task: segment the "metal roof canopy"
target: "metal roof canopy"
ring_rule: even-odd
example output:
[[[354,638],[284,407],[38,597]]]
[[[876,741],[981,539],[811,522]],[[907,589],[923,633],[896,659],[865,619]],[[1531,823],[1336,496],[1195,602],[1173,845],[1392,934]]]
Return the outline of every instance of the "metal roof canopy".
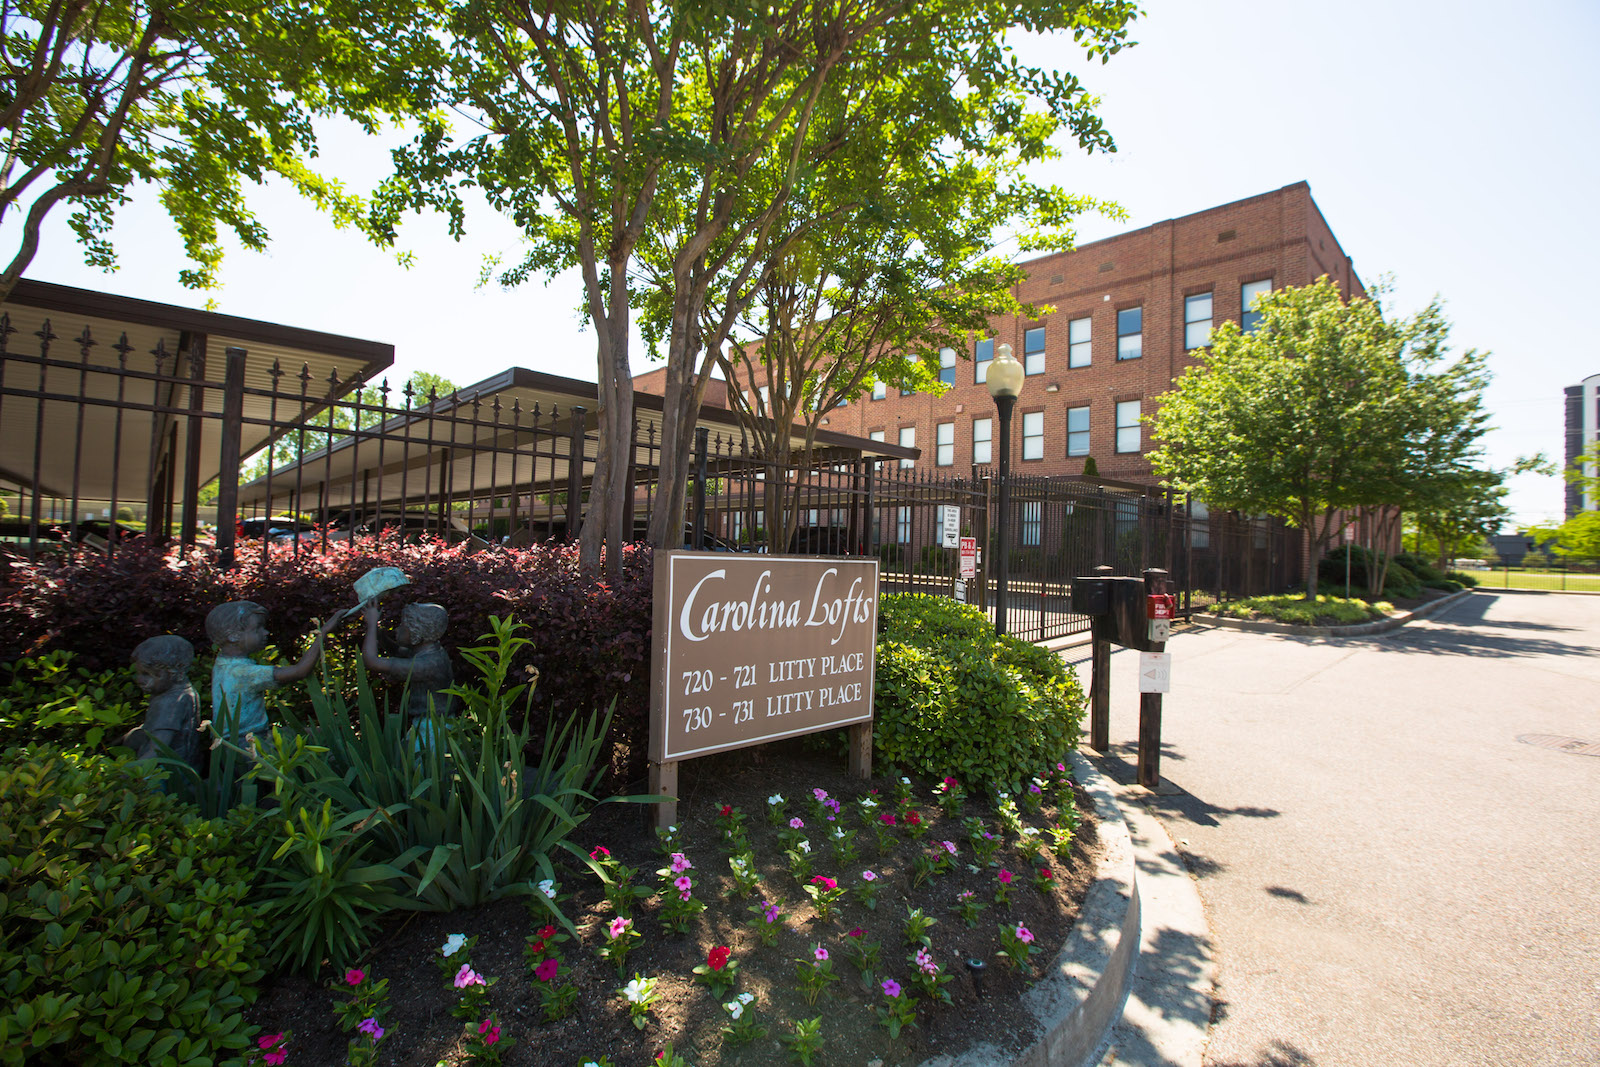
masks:
[[[411,485],[419,484],[424,472],[432,485],[448,484],[453,498],[510,492],[512,486],[549,486],[564,491],[568,474],[565,455],[550,455],[546,434],[568,432],[572,407],[584,406],[585,456],[591,462],[597,453],[598,391],[595,383],[514,367],[404,414],[354,436],[347,432],[330,446],[307,452],[299,463],[273,469],[272,498],[279,502],[297,484],[305,499],[324,500],[329,508],[353,506],[363,500],[379,470],[379,436],[382,440],[382,504],[398,502],[402,471]],[[842,462],[853,458],[917,459],[919,449],[819,430],[814,439],[819,462]],[[660,395],[634,392],[635,414],[639,429],[634,458],[641,475],[656,469],[648,442],[650,427],[655,427],[655,448],[659,449],[664,400]],[[402,440],[408,423],[415,432],[431,419],[445,421],[454,416],[463,419],[459,453],[445,465],[438,444]],[[725,409],[702,406],[696,425],[727,441],[741,438],[738,416]],[[539,448],[513,459],[513,439],[528,440],[528,418],[537,404],[541,413]],[[240,506],[265,502],[267,486],[264,476],[239,487]],[[519,432],[510,421],[513,404],[519,407],[524,421]],[[797,446],[804,442],[803,428],[791,427],[791,441]],[[495,429],[493,407],[498,399],[502,424]],[[553,408],[561,413],[553,425],[548,417]]]
[[[277,427],[269,426],[270,400],[250,393],[274,389],[272,365],[281,364],[285,382],[294,382],[304,366],[312,380],[306,415],[325,407],[330,376],[337,376],[341,395],[393,363],[393,345],[24,279],[0,308],[10,319],[4,388],[45,392],[50,398],[7,395],[0,404],[0,476],[31,488],[33,469],[15,469],[33,455],[35,434],[39,433],[38,488],[51,496],[140,501],[149,497],[155,465],[152,447],[171,424],[184,425],[183,415],[123,409],[119,424],[117,400],[134,405],[189,405],[187,386],[153,380],[158,342],[167,352],[166,376],[188,377],[193,371],[192,354],[202,346],[208,365],[202,402],[204,411],[220,415],[223,399],[220,369],[226,347],[247,350],[243,455],[257,451],[288,430],[280,401]],[[199,485],[218,475],[219,420],[203,417],[198,452]],[[38,366],[14,361],[16,357],[38,357],[46,321],[52,335],[50,361],[74,364],[44,368],[42,391]],[[177,434],[176,468],[187,469],[188,432]],[[117,347],[124,336],[128,347],[125,375],[120,372]],[[81,345],[85,330],[94,343]]]

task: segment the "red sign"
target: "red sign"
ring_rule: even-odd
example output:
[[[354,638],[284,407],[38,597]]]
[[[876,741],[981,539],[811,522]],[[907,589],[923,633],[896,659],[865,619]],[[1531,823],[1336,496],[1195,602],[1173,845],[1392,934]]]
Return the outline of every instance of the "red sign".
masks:
[[[1171,594],[1152,594],[1147,597],[1147,619],[1173,619],[1175,612],[1175,596]]]
[[[976,566],[977,544],[975,537],[959,537],[959,577],[963,579],[970,579],[976,577]]]

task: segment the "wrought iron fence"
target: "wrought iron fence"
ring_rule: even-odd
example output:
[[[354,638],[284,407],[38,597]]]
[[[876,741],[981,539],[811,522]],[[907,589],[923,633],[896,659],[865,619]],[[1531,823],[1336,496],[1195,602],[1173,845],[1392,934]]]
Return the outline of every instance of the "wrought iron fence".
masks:
[[[427,396],[331,370],[325,378],[232,348],[208,360],[204,344],[136,353],[124,334],[103,350],[86,327],[64,356],[47,319],[35,345],[12,345],[10,317],[0,313],[0,438],[8,442],[0,477],[17,488],[15,519],[0,519],[0,540],[31,555],[59,542],[88,542],[109,551],[132,535],[213,546],[225,562],[272,540],[293,540],[296,552],[326,551],[331,543],[388,534],[466,542],[477,548],[576,537],[599,444],[593,417],[580,403],[551,404],[514,389]],[[884,589],[958,597],[993,612],[1001,528],[995,471],[983,466],[957,476],[910,461],[873,458],[849,447],[820,447],[804,463],[759,456],[737,429],[698,432],[682,543],[712,549],[879,557]],[[1087,630],[1088,619],[1070,612],[1071,581],[1103,564],[1124,575],[1158,565],[1171,571],[1187,610],[1190,589],[1223,599],[1285,588],[1298,577],[1300,561],[1293,532],[1263,521],[1209,513],[1158,488],[1077,477],[1013,476],[1005,528],[1009,545],[1008,630],[1039,642]],[[636,411],[632,451],[624,468],[630,527],[639,537],[660,499],[658,425]],[[957,508],[959,534],[977,539],[979,564],[972,579],[960,578],[958,552],[944,540],[943,509]]]

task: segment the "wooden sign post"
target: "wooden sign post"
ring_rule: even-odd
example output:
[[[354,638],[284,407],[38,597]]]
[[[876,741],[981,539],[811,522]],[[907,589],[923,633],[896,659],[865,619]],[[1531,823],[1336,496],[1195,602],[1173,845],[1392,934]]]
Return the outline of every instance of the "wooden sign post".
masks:
[[[850,726],[850,772],[861,778],[871,775],[872,710],[879,560],[671,551],[657,553],[654,592],[649,786],[654,793],[677,796],[679,761],[842,726]],[[655,824],[661,828],[676,822],[676,801],[655,805]]]

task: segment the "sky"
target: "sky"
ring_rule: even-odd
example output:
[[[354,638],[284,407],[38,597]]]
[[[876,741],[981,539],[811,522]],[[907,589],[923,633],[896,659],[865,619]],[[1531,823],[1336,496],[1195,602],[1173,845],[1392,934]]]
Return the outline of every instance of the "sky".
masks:
[[[1487,350],[1495,377],[1485,396],[1495,429],[1485,438],[1488,463],[1499,468],[1539,451],[1559,463],[1564,456],[1563,388],[1600,371],[1600,352],[1582,337],[1594,299],[1588,252],[1600,246],[1600,77],[1591,55],[1600,38],[1600,6],[1589,0],[1533,0],[1515,10],[1474,0],[1321,3],[1230,0],[1148,0],[1131,36],[1138,43],[1102,65],[1085,63],[1065,39],[1017,41],[1025,60],[1074,71],[1096,95],[1118,151],[1091,158],[1069,145],[1038,176],[1069,190],[1119,202],[1127,222],[1088,216],[1079,226],[1079,241],[1096,240],[1304,180],[1366,285],[1391,275],[1393,310],[1410,315],[1437,295],[1444,299],[1456,348]],[[252,191],[251,205],[273,235],[268,252],[233,251],[223,265],[223,288],[208,294],[181,288],[182,250],[153,197],[140,196],[122,211],[114,236],[121,268],[110,275],[86,266],[58,209],[27,277],[197,308],[212,298],[221,312],[395,344],[394,383],[420,368],[466,385],[515,365],[593,381],[594,341],[576,312],[582,285],[570,275],[508,291],[478,284],[484,256],[519,257],[516,230],[485,209],[469,215],[467,237],[455,243],[438,218],[414,217],[401,229],[401,247],[415,256],[409,269],[350,231],[342,231],[279,185]],[[356,189],[369,188],[385,175],[387,143],[335,127],[326,133],[321,167]],[[1511,481],[1509,502],[1517,524],[1561,521],[1561,479],[1526,474]],[[653,366],[641,351],[635,371]]]

